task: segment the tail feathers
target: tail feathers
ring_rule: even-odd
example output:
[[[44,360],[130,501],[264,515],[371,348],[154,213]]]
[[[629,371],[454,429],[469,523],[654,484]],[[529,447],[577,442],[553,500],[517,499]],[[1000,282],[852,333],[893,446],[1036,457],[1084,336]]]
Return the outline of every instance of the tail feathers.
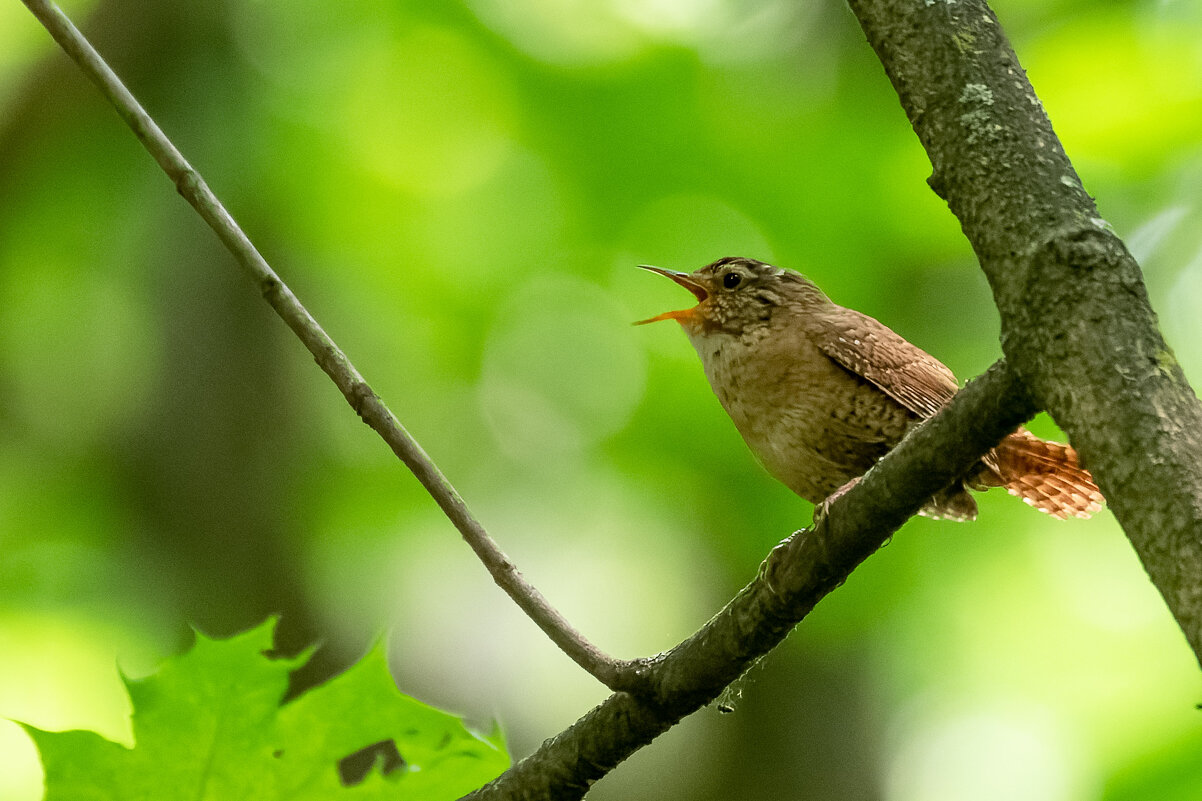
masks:
[[[971,521],[977,519],[978,509],[976,502],[960,482],[956,482],[933,497],[918,513],[923,516],[935,519],[942,519],[960,522]]]
[[[1075,450],[1067,445],[1043,440],[1021,428],[1005,438],[983,461],[986,468],[973,477],[973,484],[982,488],[1000,486],[1029,505],[1058,519],[1071,517],[1088,518],[1102,507],[1104,498],[1088,471],[1080,465]]]

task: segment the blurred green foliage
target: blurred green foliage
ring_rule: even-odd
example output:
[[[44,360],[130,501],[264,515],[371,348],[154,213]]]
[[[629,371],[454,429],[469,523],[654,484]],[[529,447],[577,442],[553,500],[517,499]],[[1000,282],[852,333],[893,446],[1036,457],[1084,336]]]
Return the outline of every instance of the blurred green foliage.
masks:
[[[632,329],[629,322],[681,304],[681,290],[633,268],[638,262],[689,269],[724,255],[745,254],[805,271],[837,301],[873,314],[968,378],[1000,355],[989,292],[954,219],[923,182],[930,169],[878,64],[843,4],[778,0],[376,0],[333,6],[311,0],[202,2],[66,2],[65,7],[251,234],[253,240],[442,467],[521,569],[598,645],[624,657],[657,652],[690,633],[747,580],[770,545],[809,519],[810,510],[756,467],[711,394],[687,341],[669,325]],[[130,721],[116,666],[136,677],[187,644],[189,621],[216,635],[241,630],[278,611],[285,644],[325,643],[298,687],[350,664],[382,629],[394,632],[393,670],[403,691],[481,722],[499,718],[518,758],[605,696],[515,610],[384,446],[364,428],[101,99],[19,3],[0,4],[0,649],[0,714],[47,729],[90,728],[128,742]],[[1057,524],[994,492],[972,526],[914,520],[740,684],[733,715],[700,712],[596,786],[593,799],[1144,799],[1194,798],[1202,785],[1199,667],[1112,519]],[[1144,266],[1154,305],[1186,374],[1202,375],[1202,7],[1192,0],[1111,2],[1000,0],[996,9],[1087,188]],[[0,800],[38,799],[41,769],[19,728],[0,723]]]

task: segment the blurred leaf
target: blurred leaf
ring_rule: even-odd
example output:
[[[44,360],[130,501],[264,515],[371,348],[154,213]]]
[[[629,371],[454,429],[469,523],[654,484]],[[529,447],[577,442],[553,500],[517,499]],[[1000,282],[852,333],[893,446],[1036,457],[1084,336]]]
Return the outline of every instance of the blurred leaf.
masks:
[[[224,799],[326,798],[335,793],[351,798],[454,799],[496,776],[509,765],[501,735],[481,737],[467,730],[458,718],[398,693],[389,672],[384,649],[379,645],[347,672],[280,708],[279,700],[287,689],[289,673],[307,661],[309,654],[283,659],[270,658],[275,620],[221,642],[198,633],[192,651],[167,661],[155,675],[126,682],[133,704],[134,749],[128,749],[91,731],[47,732],[28,726],[46,768],[46,799],[147,799],[181,797]],[[385,756],[380,770],[344,788],[340,773],[347,756]]]

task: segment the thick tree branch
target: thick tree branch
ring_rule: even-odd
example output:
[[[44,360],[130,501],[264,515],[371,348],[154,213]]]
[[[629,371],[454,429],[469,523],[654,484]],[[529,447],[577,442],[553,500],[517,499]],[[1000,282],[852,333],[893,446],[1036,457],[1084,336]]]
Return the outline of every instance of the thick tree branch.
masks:
[[[1147,570],[1185,634],[1197,658],[1202,661],[1202,411],[1202,407],[1159,332],[1137,264],[1103,220],[1072,167],[993,12],[983,0],[920,3],[913,0],[850,0],[850,5],[881,60],[932,163],[931,184],[958,217],[992,287],[1001,316],[1003,349],[1038,401],[1065,430],[1094,475]]]
[[[758,575],[728,605],[694,635],[666,653],[645,662],[645,683],[638,695],[619,691],[493,782],[467,797],[475,801],[499,799],[576,799],[582,797],[590,785],[643,745],[712,700],[759,658],[780,643],[823,597],[844,582],[853,569],[879,548],[932,495],[963,474],[999,440],[1035,413],[1036,408],[1015,372],[1001,362],[967,385],[941,413],[913,431],[854,487],[832,504],[826,516],[812,529],[797,532],[774,549],[761,566]]]
[[[360,375],[355,367],[271,268],[205,182],[151,118],[98,53],[56,5],[46,0],[24,0],[27,6],[114,107],[177,187],[178,192],[195,208],[248,273],[270,305],[301,340],[362,420],[378,433],[427,490],[486,567],[493,579],[517,604],[570,658],[608,687],[620,688],[629,672],[625,664],[607,656],[575,630],[535,587],[528,583],[471,512],[451,484]]]

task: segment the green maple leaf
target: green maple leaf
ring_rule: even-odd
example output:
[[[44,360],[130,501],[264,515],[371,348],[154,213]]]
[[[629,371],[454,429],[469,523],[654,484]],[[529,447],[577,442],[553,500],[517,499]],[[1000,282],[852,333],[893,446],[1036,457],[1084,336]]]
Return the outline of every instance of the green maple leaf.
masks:
[[[134,708],[132,719],[135,746],[132,750],[89,731],[48,732],[25,726],[40,752],[46,775],[46,801],[143,801],[183,798],[205,801],[300,801],[335,798],[402,801],[456,799],[500,774],[510,763],[500,733],[484,736],[469,731],[459,719],[399,693],[389,672],[384,649],[378,645],[351,669],[283,706],[279,702],[287,688],[288,674],[308,660],[308,653],[292,659],[270,659],[275,620],[221,642],[199,634],[190,652],[168,660],[157,673],[140,680],[125,680]],[[338,768],[343,758],[366,749],[384,757],[384,770],[373,771],[357,784],[346,786]]]

